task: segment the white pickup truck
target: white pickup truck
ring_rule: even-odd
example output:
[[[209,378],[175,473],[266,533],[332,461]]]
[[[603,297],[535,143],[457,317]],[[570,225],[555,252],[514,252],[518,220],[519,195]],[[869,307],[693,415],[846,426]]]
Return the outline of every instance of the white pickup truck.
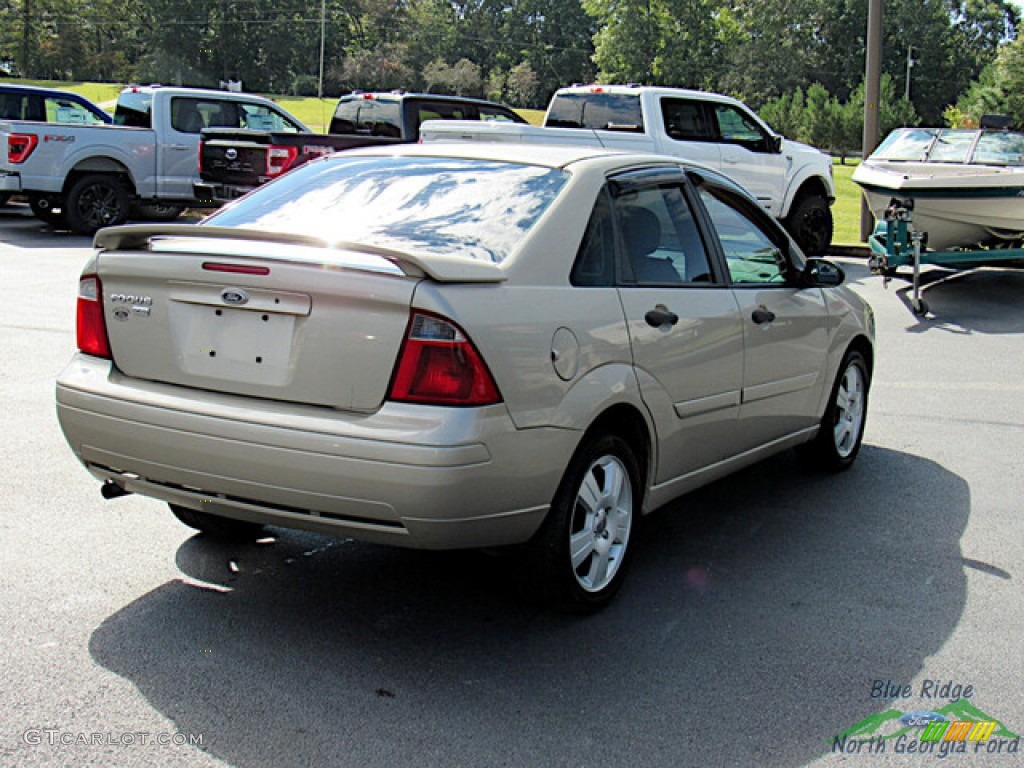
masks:
[[[462,140],[552,143],[582,143],[684,157],[724,172],[752,193],[785,227],[807,255],[819,255],[827,251],[833,232],[831,205],[835,196],[831,157],[812,147],[785,139],[774,131],[743,103],[723,95],[675,88],[623,85],[589,85],[558,89],[548,106],[543,127],[521,125],[459,121],[427,121],[421,127],[422,141],[458,141]]]
[[[0,193],[27,195],[34,214],[54,226],[66,227],[80,234],[91,234],[99,228],[122,223],[137,211],[145,218],[173,219],[187,206],[197,204],[192,187],[199,177],[199,133],[205,127],[257,128],[265,131],[310,132],[306,126],[268,99],[250,94],[187,88],[148,86],[124,88],[117,102],[113,125],[57,125],[29,121],[0,119],[0,147],[6,147],[6,153],[0,154]]]

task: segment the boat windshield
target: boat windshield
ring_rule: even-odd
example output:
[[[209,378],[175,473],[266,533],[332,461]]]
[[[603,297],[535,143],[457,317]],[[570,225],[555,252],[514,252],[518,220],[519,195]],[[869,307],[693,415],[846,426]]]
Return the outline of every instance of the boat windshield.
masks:
[[[896,130],[889,134],[872,155],[872,159],[903,162],[925,162],[1024,167],[1024,133],[1000,130],[917,128],[905,128]]]
[[[939,129],[929,129],[910,128],[896,130],[889,134],[872,155],[873,158],[883,160],[922,162],[926,161],[928,151]]]
[[[1020,133],[996,131],[991,132],[985,131],[979,139],[973,155],[972,162],[976,164],[1014,166],[1024,166],[1024,134]]]
[[[968,154],[978,134],[978,130],[967,130],[958,129],[954,130],[944,130],[939,132],[928,156],[928,161],[946,163],[962,163],[967,162]]]

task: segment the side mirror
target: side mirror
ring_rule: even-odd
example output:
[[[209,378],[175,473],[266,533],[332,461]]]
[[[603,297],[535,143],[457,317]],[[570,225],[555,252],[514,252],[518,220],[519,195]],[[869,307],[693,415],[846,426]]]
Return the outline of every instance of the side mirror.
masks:
[[[768,147],[770,153],[778,154],[782,154],[782,149],[784,137],[777,134],[771,134],[768,139]]]
[[[804,269],[801,274],[800,282],[803,287],[834,287],[843,283],[845,279],[845,273],[838,265],[825,259],[815,258],[808,258]]]

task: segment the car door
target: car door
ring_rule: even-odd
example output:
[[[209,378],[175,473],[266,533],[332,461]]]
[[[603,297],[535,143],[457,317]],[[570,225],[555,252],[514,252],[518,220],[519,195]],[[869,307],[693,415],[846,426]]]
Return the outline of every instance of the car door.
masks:
[[[788,159],[778,152],[773,138],[751,114],[735,105],[717,102],[713,107],[713,121],[718,138],[723,172],[732,177],[750,192],[772,215],[779,216],[784,198]]]
[[[746,450],[814,426],[822,415],[817,410],[825,382],[829,320],[822,289],[801,287],[797,279],[803,263],[792,251],[790,240],[776,223],[744,195],[724,184],[703,176],[697,183],[699,197],[714,229],[717,248],[727,267],[730,286],[741,315],[745,350],[739,434]]]
[[[208,127],[242,127],[236,101],[203,95],[204,96],[171,97],[170,102],[170,129],[166,137],[161,143],[157,161],[158,174],[157,195],[165,199],[187,199],[193,197],[193,183],[198,177],[198,150],[201,129]]]
[[[738,307],[721,271],[713,265],[693,212],[694,198],[682,171],[676,167],[631,173],[611,179],[608,188],[618,244],[617,284],[626,319],[641,394],[652,416],[657,434],[655,484],[667,483],[727,456],[740,406],[743,365],[743,330]]]

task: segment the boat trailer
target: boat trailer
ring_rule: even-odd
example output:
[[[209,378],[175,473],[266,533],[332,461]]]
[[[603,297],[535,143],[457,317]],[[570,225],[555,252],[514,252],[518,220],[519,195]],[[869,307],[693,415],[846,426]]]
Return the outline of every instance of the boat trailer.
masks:
[[[871,252],[868,264],[873,273],[883,275],[886,286],[896,273],[897,267],[912,265],[912,293],[911,306],[915,314],[922,316],[928,313],[928,306],[921,296],[921,264],[930,264],[953,270],[964,270],[987,266],[1005,265],[1009,262],[1024,262],[1024,248],[979,248],[971,250],[926,251],[927,233],[914,229],[912,221],[913,199],[893,198],[885,212],[884,220],[878,223],[873,234],[868,239]]]

